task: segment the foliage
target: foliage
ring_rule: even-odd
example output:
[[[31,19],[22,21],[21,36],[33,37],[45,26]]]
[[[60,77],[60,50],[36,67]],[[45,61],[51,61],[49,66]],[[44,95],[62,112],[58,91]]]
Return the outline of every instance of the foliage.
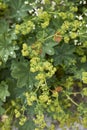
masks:
[[[73,126],[75,122],[84,125],[87,129],[87,65],[87,2],[84,0],[35,0],[0,0],[0,93],[0,130],[11,130],[13,126],[18,127],[19,130],[56,130],[54,121],[56,121],[62,128],[66,126],[71,127]],[[50,125],[48,125],[47,119],[51,119],[52,121]]]

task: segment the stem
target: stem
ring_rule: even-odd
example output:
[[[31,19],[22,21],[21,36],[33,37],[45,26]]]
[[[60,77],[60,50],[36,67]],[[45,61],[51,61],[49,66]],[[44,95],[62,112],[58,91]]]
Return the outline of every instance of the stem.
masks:
[[[86,38],[87,38],[87,36],[81,36]]]
[[[42,40],[45,41],[53,37],[55,35],[51,35],[49,36]]]
[[[51,35],[43,39],[40,39],[41,41],[43,41],[43,42],[51,38],[54,37],[55,34],[54,35]],[[81,35],[82,37],[87,37],[86,35],[83,34],[87,34],[87,33],[78,33],[78,36],[80,36]],[[65,36],[57,35],[58,36],[64,37]],[[83,35],[83,36],[82,35]]]
[[[53,37],[54,37],[55,33],[54,35],[51,35],[47,37],[44,39],[42,40],[45,41]],[[83,35],[82,37],[87,37],[87,36],[84,35],[85,34],[87,33],[79,33],[79,35]],[[56,35],[59,36],[61,35]],[[64,37],[63,35],[62,37]]]
[[[78,34],[85,35],[83,34],[87,34],[87,33],[79,33],[78,31]]]
[[[72,94],[74,95],[81,94],[81,92],[73,92],[69,94],[73,95]]]
[[[12,107],[11,105],[5,112],[5,115]]]
[[[58,14],[60,12],[48,12],[51,14]]]
[[[79,106],[70,96],[66,94],[67,98],[74,104],[77,106]]]
[[[40,86],[36,86],[38,87],[36,88],[35,93],[39,90]]]
[[[79,33],[78,31],[78,36],[85,37],[86,39],[87,36],[84,34],[87,34],[86,32],[84,33]]]

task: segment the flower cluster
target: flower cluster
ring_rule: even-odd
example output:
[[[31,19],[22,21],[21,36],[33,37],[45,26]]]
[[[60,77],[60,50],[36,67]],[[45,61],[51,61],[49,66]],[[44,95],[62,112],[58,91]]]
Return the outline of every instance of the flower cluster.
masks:
[[[45,122],[43,113],[39,113],[39,114],[35,116],[37,117],[33,119],[34,123],[36,124],[37,128],[34,129],[37,130],[43,130],[46,126],[46,122]]]
[[[24,21],[24,22],[20,24],[16,24],[15,27],[15,32],[16,34],[20,34],[25,35],[30,33],[35,27],[34,23],[32,21],[28,20],[26,21]]]
[[[37,97],[35,93],[34,92],[30,93],[26,92],[25,94],[27,103],[27,105],[31,106],[33,103],[33,102],[37,100]]]
[[[21,51],[23,56],[29,56],[31,58],[35,56],[35,57],[39,55],[40,55],[42,46],[41,42],[38,42],[38,41],[32,44],[33,45],[28,46],[27,43],[23,43],[22,51]]]
[[[76,39],[80,34],[78,33],[80,32],[76,30],[80,29],[81,23],[82,25],[81,21],[77,20],[75,20],[71,22],[70,22],[67,20],[65,20],[62,25],[60,30],[59,28],[58,30],[64,37],[64,41],[65,43],[69,43],[70,39]]]
[[[56,71],[56,69],[57,68],[53,67],[52,63],[51,63],[48,61],[41,60],[39,57],[35,57],[31,59],[30,62],[30,71],[33,72],[39,72],[36,76],[35,78],[39,81],[39,85],[43,84],[46,80],[46,78],[49,78],[53,76]]]
[[[23,56],[28,56],[29,54],[28,47],[26,43],[24,43],[23,46],[22,52],[21,50]]]
[[[50,105],[51,101],[50,97],[47,91],[44,91],[39,97],[39,101],[40,103],[45,105],[45,103],[48,105]],[[46,105],[46,107],[47,107],[47,106]]]
[[[24,112],[25,108],[21,108],[20,110],[16,108],[14,111],[15,115],[16,118],[19,119],[19,123],[21,126],[24,125],[24,124],[27,120],[27,118],[24,114]]]
[[[27,120],[26,116],[22,115],[19,121],[19,123],[21,126],[24,125],[24,124]]]
[[[83,72],[82,75],[82,77],[83,83],[87,83],[87,72]]]
[[[42,20],[41,26],[42,28],[46,28],[49,24],[50,20],[50,15],[45,11],[39,11],[38,13],[38,17],[41,22]]]

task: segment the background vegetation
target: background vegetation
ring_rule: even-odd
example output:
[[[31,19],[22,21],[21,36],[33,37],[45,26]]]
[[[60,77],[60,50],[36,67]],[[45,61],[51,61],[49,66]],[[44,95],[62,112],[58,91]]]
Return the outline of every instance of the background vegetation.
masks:
[[[71,127],[76,122],[81,124],[87,127],[87,4],[85,0],[23,0],[0,0],[0,130],[12,130],[12,126],[16,126],[20,130],[55,130],[54,120],[62,127],[66,126]],[[51,118],[53,121],[50,127],[47,122],[46,118]]]

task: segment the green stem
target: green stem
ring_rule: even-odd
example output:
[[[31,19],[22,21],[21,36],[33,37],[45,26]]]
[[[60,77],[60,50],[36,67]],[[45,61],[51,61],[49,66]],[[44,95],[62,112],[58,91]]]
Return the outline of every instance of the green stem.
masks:
[[[53,35],[51,35],[42,40],[45,41],[55,36]]]
[[[5,112],[5,115],[12,107],[11,105]]]
[[[82,35],[87,34],[87,33],[78,33]]]
[[[77,106],[79,106],[70,96],[66,94],[67,98],[74,104]]]
[[[73,92],[69,94],[73,95],[72,94],[74,95],[81,94],[81,92]]]
[[[83,36],[81,37],[87,38],[87,36]]]
[[[44,42],[45,41],[53,37],[54,37],[55,34],[51,35],[43,39],[40,39],[40,41]],[[87,34],[87,33],[79,33],[79,35],[83,35],[82,37],[87,37],[87,36],[86,36],[83,34]],[[59,36],[61,35],[56,35]],[[63,35],[62,37],[64,37]]]
[[[60,12],[48,12],[51,14],[58,14]]]
[[[39,90],[40,86],[36,86],[38,87],[36,88],[35,93]]]

